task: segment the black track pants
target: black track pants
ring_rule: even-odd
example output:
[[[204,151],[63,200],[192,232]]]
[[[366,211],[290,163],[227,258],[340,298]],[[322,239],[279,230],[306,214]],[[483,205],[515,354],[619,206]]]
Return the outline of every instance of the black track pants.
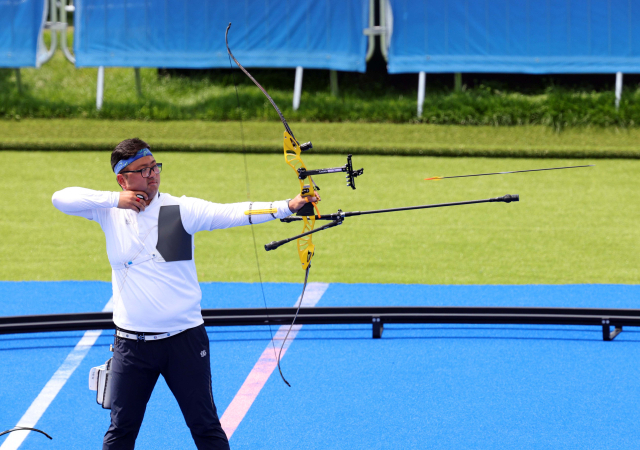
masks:
[[[117,338],[112,365],[112,398],[111,425],[104,437],[103,450],[132,450],[143,419],[147,404],[159,375],[163,375],[178,403],[198,450],[228,450],[229,446],[227,438],[221,426],[213,399],[211,385],[209,341],[203,324],[172,337],[157,341],[146,342]]]

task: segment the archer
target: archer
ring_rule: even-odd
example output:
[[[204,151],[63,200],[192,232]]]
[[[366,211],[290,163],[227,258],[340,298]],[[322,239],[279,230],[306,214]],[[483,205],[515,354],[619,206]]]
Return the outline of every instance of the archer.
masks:
[[[143,418],[146,406],[159,375],[163,376],[179,404],[198,449],[229,449],[227,437],[220,424],[212,393],[209,341],[201,314],[201,294],[193,255],[194,243],[193,236],[196,232],[254,224],[287,217],[301,209],[305,204],[320,201],[318,194],[304,197],[300,194],[288,201],[219,204],[187,196],[177,197],[159,191],[162,163],[157,163],[148,144],[138,138],[121,141],[111,154],[111,166],[122,192],[97,191],[78,187],[67,188],[53,194],[52,204],[62,212],[97,222],[105,233],[107,252],[112,271],[115,334],[114,355],[111,366],[111,424],[104,437],[103,449],[133,449]]]

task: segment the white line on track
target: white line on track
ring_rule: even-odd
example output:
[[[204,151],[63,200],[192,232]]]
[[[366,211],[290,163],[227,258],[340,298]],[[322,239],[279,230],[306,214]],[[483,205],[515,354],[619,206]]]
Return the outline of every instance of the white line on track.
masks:
[[[83,336],[39,394],[19,421],[16,426],[35,428],[37,423],[70,377],[80,364],[93,345],[102,333],[102,330],[88,330]],[[0,450],[17,450],[31,431],[17,431],[10,433],[0,447]],[[112,298],[103,309],[103,312],[113,311],[113,306]]]
[[[273,345],[270,341],[238,392],[224,413],[221,419],[221,424],[229,440],[238,427],[277,365],[277,360],[274,354]],[[328,288],[330,284],[322,283],[309,283],[306,289],[302,306],[307,307],[315,306]],[[274,337],[274,341],[276,345],[276,352],[279,352],[281,343],[289,329],[289,325],[284,325],[279,328]],[[282,359],[290,345],[303,325],[294,325],[284,346],[281,356]],[[299,297],[294,306],[300,303]]]

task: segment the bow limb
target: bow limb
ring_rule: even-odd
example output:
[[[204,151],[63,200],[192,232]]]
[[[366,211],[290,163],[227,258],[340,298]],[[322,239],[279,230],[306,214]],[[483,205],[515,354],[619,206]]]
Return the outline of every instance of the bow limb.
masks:
[[[310,143],[301,146],[295,137],[282,113],[275,102],[267,92],[243,66],[239,63],[230,50],[228,42],[228,33],[232,23],[229,23],[225,33],[225,42],[229,56],[236,64],[254,83],[264,94],[277,112],[285,128],[283,145],[285,160],[290,167],[296,172],[301,185],[301,196],[308,198],[315,196],[315,189],[319,189],[315,184],[310,176],[308,185],[300,177],[299,168],[307,169],[301,158],[301,151],[311,147]],[[309,235],[298,239],[298,251],[303,270],[305,270],[305,278],[302,293],[299,300],[298,308],[291,324],[282,342],[277,359],[277,364],[281,377],[287,386],[291,387],[290,383],[285,379],[280,366],[281,355],[290,332],[294,325],[303,301],[308,279],[310,264],[315,248],[312,242],[312,237]],[[303,231],[312,231],[316,220],[314,212],[320,214],[316,204],[312,203],[314,208],[308,209],[303,217]],[[275,343],[272,335],[272,340],[275,354]]]
[[[301,157],[301,152],[311,147],[310,143],[301,146],[295,137],[285,118],[273,99],[268,93],[257,81],[239,62],[234,56],[231,51],[228,42],[228,33],[232,23],[229,23],[225,33],[225,41],[228,53],[230,57],[236,64],[253,82],[263,93],[272,105],[278,114],[285,129],[284,133],[283,146],[285,161],[295,172],[300,184],[300,192],[303,197],[309,198],[315,196],[315,191],[319,189],[313,180],[311,176],[308,176],[309,182],[306,182],[299,177],[299,169],[307,169]],[[310,236],[298,240],[298,252],[303,271],[306,270],[309,266],[314,253],[315,247],[312,241],[312,237]],[[315,223],[315,216],[321,216],[316,202],[311,202],[315,211],[307,211],[303,218],[304,222],[303,233],[313,230]]]
[[[284,126],[286,131],[293,137],[294,136],[286,120],[281,112],[275,102],[267,92],[257,81],[237,60],[232,53],[229,46],[228,41],[228,33],[231,26],[230,22],[225,33],[225,41],[229,56],[231,57],[236,64],[254,83],[263,93],[267,98],[270,102],[278,114]]]

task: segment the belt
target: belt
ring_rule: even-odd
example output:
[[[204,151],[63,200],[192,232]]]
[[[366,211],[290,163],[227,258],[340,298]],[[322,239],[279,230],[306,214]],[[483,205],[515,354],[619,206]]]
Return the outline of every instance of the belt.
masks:
[[[144,332],[136,333],[130,333],[120,330],[116,330],[116,336],[122,338],[133,340],[144,341],[148,341],[161,340],[178,334],[186,330],[179,330],[165,333],[157,334],[145,334]]]

